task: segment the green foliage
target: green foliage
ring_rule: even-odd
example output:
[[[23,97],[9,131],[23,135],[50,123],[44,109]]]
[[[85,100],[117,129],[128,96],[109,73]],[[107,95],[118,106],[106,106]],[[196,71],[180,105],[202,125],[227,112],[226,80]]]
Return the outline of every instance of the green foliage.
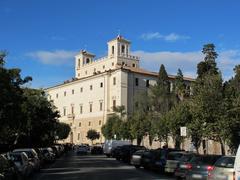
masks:
[[[186,84],[185,84],[182,71],[179,68],[177,74],[175,81],[174,82],[174,90],[176,95],[179,100],[183,100],[185,98],[189,97],[190,93],[186,86]]]
[[[20,74],[21,70],[16,68],[14,69],[8,69],[4,67],[6,54],[4,52],[0,52],[0,87],[1,91],[0,96],[0,143],[6,143],[11,145],[16,144],[22,147],[25,146],[38,146],[51,145],[55,140],[55,132],[58,125],[58,120],[59,115],[52,103],[48,101],[44,92],[45,91],[40,90],[24,88],[25,84],[33,79],[29,77],[22,78]]]
[[[93,142],[95,140],[100,138],[100,134],[95,130],[94,129],[90,129],[89,131],[88,129],[87,136],[85,136]]]
[[[71,130],[71,128],[68,124],[60,122],[56,124],[56,132],[55,136],[59,139],[57,140],[62,140],[67,138]]]

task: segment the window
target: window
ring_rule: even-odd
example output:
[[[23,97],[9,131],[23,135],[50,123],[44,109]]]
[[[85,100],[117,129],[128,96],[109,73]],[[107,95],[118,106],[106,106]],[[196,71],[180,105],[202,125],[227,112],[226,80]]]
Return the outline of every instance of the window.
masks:
[[[78,133],[78,140],[80,140],[80,133]]]
[[[122,67],[125,63],[126,62],[122,62]]]
[[[94,68],[94,72],[96,72],[96,68]]]
[[[80,67],[81,59],[78,59],[78,67]]]
[[[103,65],[103,69],[105,69],[105,65]]]
[[[91,113],[92,111],[92,104],[90,104],[90,109],[89,109]]]
[[[72,89],[72,94],[74,94],[74,89]]]
[[[51,100],[51,95],[49,95],[49,99]]]
[[[63,116],[66,116],[66,107],[63,107]]]
[[[71,113],[74,114],[74,106],[72,104],[71,109]]]
[[[83,87],[81,87],[80,90],[80,92],[83,92]]]
[[[81,122],[79,122],[79,127],[81,127]]]
[[[71,126],[72,126],[72,123],[68,124]]]
[[[125,46],[123,44],[121,47],[121,52],[124,53],[125,53]]]
[[[139,84],[139,79],[137,78],[135,78],[135,85],[138,86]]]
[[[113,85],[116,85],[116,77],[113,77]]]
[[[146,87],[149,87],[150,86],[149,81],[150,80],[146,80]]]
[[[91,86],[90,84],[90,90],[94,89],[93,88],[92,84]]]
[[[104,110],[103,109],[103,102],[100,102],[100,111]]]
[[[56,95],[56,98],[58,98],[58,92]]]
[[[91,122],[89,121],[88,125],[91,126]]]
[[[101,119],[99,122],[99,125],[101,125]]]
[[[113,100],[113,108],[117,107],[116,106],[116,100]]]
[[[80,105],[80,114],[84,113],[83,112],[83,107],[84,106]]]
[[[114,46],[112,46],[112,55],[114,55]]]
[[[64,96],[66,96],[66,91],[64,91]]]
[[[103,82],[101,82],[100,85],[100,87],[103,87]]]
[[[112,62],[112,66],[114,66],[114,62]]]
[[[80,73],[78,73],[78,77],[80,77]]]
[[[135,67],[135,63],[134,64],[133,62],[132,67]]]
[[[86,60],[87,65],[90,61],[90,59],[88,57]]]
[[[85,75],[87,75],[87,71],[85,71]]]

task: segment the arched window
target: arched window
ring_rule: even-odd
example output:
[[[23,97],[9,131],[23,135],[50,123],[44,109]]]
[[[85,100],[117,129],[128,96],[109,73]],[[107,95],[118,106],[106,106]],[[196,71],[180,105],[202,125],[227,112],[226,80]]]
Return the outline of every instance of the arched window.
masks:
[[[124,53],[125,53],[125,46],[123,44],[121,47],[121,52]]]
[[[112,46],[112,55],[114,55],[114,46]]]
[[[86,60],[87,65],[90,61],[90,59],[88,57]]]

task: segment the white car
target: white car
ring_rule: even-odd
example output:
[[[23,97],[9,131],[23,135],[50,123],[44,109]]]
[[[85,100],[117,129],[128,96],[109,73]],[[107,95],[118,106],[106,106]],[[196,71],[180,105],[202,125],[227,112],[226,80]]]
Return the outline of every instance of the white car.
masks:
[[[33,167],[29,162],[27,154],[24,152],[13,152],[8,154],[9,158],[13,161],[16,166],[18,170],[21,174],[22,176],[27,177],[32,173],[33,169]]]
[[[25,148],[23,149],[16,149],[12,151],[15,152],[25,152],[27,155],[29,160],[29,164],[30,163],[32,164],[35,171],[39,171],[40,169],[40,161],[37,154],[35,150],[30,148]]]

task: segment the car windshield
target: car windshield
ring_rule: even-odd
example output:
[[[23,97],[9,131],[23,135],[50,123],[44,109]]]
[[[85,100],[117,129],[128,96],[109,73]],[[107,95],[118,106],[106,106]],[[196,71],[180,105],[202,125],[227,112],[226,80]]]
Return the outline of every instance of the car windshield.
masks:
[[[209,165],[213,165],[220,157],[221,156],[212,156],[208,155],[210,156],[200,156],[194,157],[191,161],[192,163],[197,164]]]
[[[27,154],[28,158],[34,158],[34,156],[33,153],[31,151],[21,151],[21,152],[25,152]],[[20,152],[20,151],[19,151]]]
[[[235,157],[223,157],[217,161],[214,166],[218,167],[229,168],[233,168],[234,166]]]
[[[186,162],[190,161],[193,157],[193,155],[191,154],[187,154],[183,155],[180,159],[180,161],[185,162]]]
[[[180,160],[180,158],[184,155],[181,153],[169,153],[168,156],[168,160]]]
[[[11,154],[13,155],[9,155],[11,156],[11,160],[15,162],[17,162],[22,161],[21,156],[22,155],[15,154]]]

